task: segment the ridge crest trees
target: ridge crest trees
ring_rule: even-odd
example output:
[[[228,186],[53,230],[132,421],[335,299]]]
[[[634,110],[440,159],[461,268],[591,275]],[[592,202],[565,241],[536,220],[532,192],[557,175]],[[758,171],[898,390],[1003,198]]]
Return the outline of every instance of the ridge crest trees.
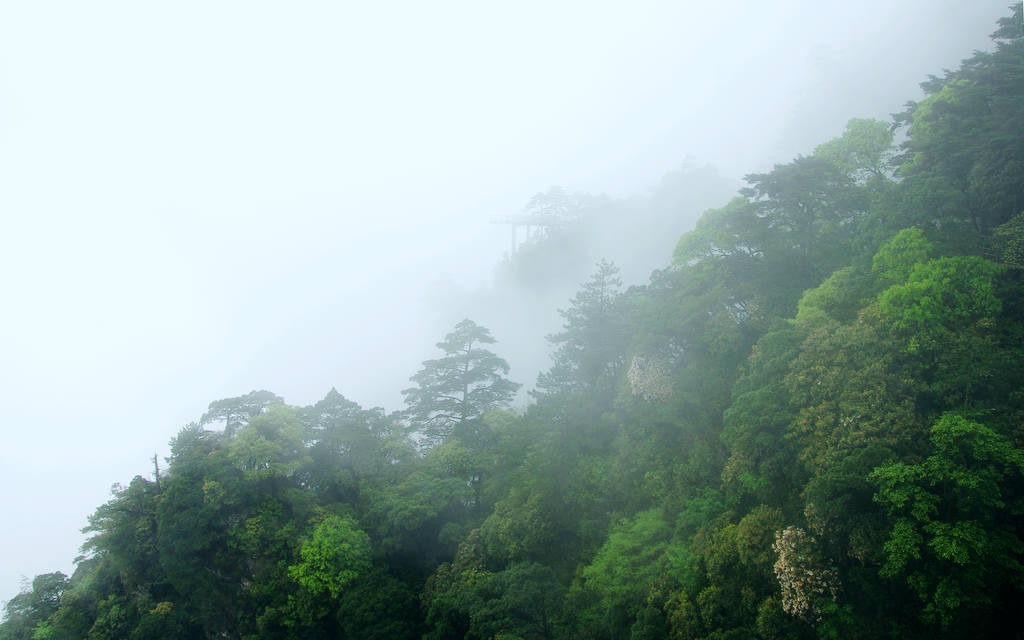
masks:
[[[426,446],[435,446],[459,426],[480,418],[489,410],[507,407],[521,385],[505,378],[510,368],[507,362],[483,346],[497,342],[487,329],[468,319],[463,319],[436,346],[444,352],[444,357],[424,361],[422,369],[409,379],[417,385],[402,391],[407,405],[406,415],[411,425],[421,436]]]

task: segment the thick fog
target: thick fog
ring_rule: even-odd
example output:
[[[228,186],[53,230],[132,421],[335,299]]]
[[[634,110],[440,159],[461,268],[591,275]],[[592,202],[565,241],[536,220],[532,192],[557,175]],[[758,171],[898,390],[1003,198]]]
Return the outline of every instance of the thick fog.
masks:
[[[487,305],[492,274],[508,248],[510,229],[490,223],[491,216],[520,213],[532,195],[555,185],[599,197],[627,216],[631,201],[658,207],[659,182],[668,172],[711,164],[729,185],[840,134],[849,117],[886,117],[919,93],[916,83],[990,44],[986,37],[1006,10],[1006,0],[874,0],[860,3],[784,2],[432,2],[347,3],[177,2],[11,2],[0,8],[0,213],[3,221],[0,398],[5,415],[0,461],[0,598],[16,594],[20,577],[58,570],[71,573],[88,514],[107,499],[110,485],[152,472],[152,454],[166,456],[168,440],[216,399],[267,388],[294,404],[312,404],[332,387],[365,406],[401,407],[401,390],[454,320]],[[521,366],[501,346],[531,343],[541,351],[561,300],[544,298],[543,305],[491,327],[517,381],[533,382],[536,358]],[[690,223],[709,202],[682,197],[678,219]],[[641,265],[668,265],[673,238],[666,238],[665,254],[637,256]],[[631,255],[624,237],[618,255]]]

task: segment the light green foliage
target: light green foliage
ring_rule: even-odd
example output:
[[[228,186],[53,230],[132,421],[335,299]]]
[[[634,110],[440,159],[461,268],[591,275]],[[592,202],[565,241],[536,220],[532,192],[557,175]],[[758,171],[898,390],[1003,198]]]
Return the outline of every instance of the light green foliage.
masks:
[[[725,497],[721,492],[708,488],[698,491],[698,495],[687,498],[683,503],[683,507],[679,512],[675,522],[677,535],[685,539],[692,537],[697,531],[723,514],[728,508]]]
[[[836,321],[847,322],[854,319],[861,306],[866,287],[864,286],[865,276],[852,267],[845,267],[836,271],[818,286],[805,292],[798,302],[796,318],[797,323],[803,327],[817,326],[828,319]]]
[[[923,619],[946,626],[985,612],[1001,588],[1024,578],[1024,546],[1018,526],[1020,514],[1024,512],[1024,452],[988,427],[956,414],[945,414],[931,429],[932,454],[918,464],[896,463],[877,468],[869,478],[879,488],[875,498],[886,507],[894,520],[885,549],[885,562],[880,573],[887,578],[904,579],[921,600]]]
[[[453,438],[430,450],[426,455],[429,463],[436,464],[443,472],[454,476],[466,478],[467,481],[481,472],[482,462],[477,454],[468,447],[459,439]]]
[[[999,271],[999,267],[981,258],[970,256],[945,258],[914,264],[905,283],[894,285],[882,293],[879,298],[882,311],[894,320],[895,326],[910,333],[912,339],[907,348],[913,350],[920,346],[920,341],[941,333],[966,329],[983,319],[991,318],[1000,312],[1001,304],[994,291],[994,280]]]
[[[210,403],[208,410],[200,419],[199,423],[202,427],[213,422],[224,421],[225,435],[232,436],[238,428],[244,425],[270,407],[283,404],[283,399],[275,394],[265,390],[251,392],[242,396],[218,400]]]
[[[878,179],[886,179],[889,173],[889,161],[893,153],[893,131],[889,124],[873,119],[854,118],[848,121],[844,133],[841,137],[822,144],[815,149],[814,154],[834,164],[847,174],[861,181],[871,178]]]
[[[304,428],[292,408],[281,406],[273,406],[240,429],[235,437],[228,442],[228,454],[230,461],[252,478],[277,477],[290,477],[310,461],[304,442]]]
[[[999,348],[997,319],[1002,310],[1002,302],[996,292],[996,279],[1001,267],[976,256],[937,259],[915,265],[904,284],[894,285],[879,295],[880,309],[905,342],[905,352],[914,356],[922,368],[922,377],[931,403],[943,408],[964,407],[987,396],[1005,367],[1006,353]]]
[[[631,519],[620,521],[590,564],[582,571],[587,587],[598,592],[607,607],[617,603],[638,603],[651,584],[665,568],[664,555],[671,533],[671,528],[665,520],[662,510],[656,508],[639,513]]]
[[[934,251],[934,247],[924,236],[920,229],[911,227],[900,231],[879,248],[872,260],[872,274],[881,288],[903,283],[907,281],[911,272],[917,264],[926,262]]]
[[[346,587],[371,567],[371,546],[369,537],[351,517],[328,516],[314,528],[312,538],[304,542],[299,550],[300,562],[289,567],[289,575],[302,586],[314,594],[329,592],[332,598],[338,598]]]

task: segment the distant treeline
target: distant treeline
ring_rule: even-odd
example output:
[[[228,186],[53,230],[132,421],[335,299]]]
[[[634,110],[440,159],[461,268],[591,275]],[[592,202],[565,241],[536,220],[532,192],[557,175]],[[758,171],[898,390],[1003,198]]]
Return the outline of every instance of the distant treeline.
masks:
[[[851,120],[844,135],[766,173],[748,175],[739,196],[703,217],[676,245],[674,261],[643,285],[622,289],[614,264],[604,261],[562,312],[564,328],[549,338],[553,358],[522,413],[506,409],[517,388],[489,330],[467,319],[455,326],[412,380],[402,413],[363,408],[333,390],[313,407],[293,407],[266,390],[219,401],[173,439],[167,465],[122,487],[89,519],[88,539],[74,575],[44,574],[8,603],[0,639],[98,640],[403,638],[499,640],[571,639],[1010,638],[1024,634],[1024,277],[1024,44],[1020,4],[994,35],[995,51],[975,54],[957,70],[923,83],[927,95],[889,122]],[[544,253],[543,238],[528,253]]]

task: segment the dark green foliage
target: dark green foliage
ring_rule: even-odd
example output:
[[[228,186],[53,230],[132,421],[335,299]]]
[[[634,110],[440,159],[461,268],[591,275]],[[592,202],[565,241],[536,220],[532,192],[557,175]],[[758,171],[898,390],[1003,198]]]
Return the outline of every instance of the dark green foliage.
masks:
[[[1016,215],[1006,222],[1000,225],[993,230],[991,241],[993,258],[996,262],[1016,268],[1024,268],[1024,212]]]
[[[345,638],[358,638],[362,640],[390,640],[398,638],[416,638],[422,634],[422,624],[417,595],[408,584],[385,573],[377,568],[349,585],[340,598],[336,618]]]
[[[1004,588],[1020,584],[1024,574],[1021,518],[1024,513],[1024,453],[988,427],[955,414],[945,414],[931,429],[932,454],[918,464],[896,463],[880,466],[868,477],[878,488],[876,499],[885,506],[893,520],[884,549],[883,577],[904,580],[920,601],[919,615],[927,622],[972,633],[988,627],[994,637],[1004,623],[990,617],[993,607],[1000,608]]]
[[[1005,20],[995,35],[1000,39],[993,53],[977,52],[956,71],[949,72],[942,78],[933,77],[921,85],[929,95],[919,103],[909,103],[906,111],[898,117],[900,122],[909,124],[909,137],[904,141],[901,173],[905,175],[900,208],[906,225],[915,224],[934,232],[946,242],[959,247],[979,249],[986,234],[1024,209],[1024,190],[1019,177],[1024,168],[1024,44],[1019,28],[1020,5],[1012,7],[1018,17]]]

